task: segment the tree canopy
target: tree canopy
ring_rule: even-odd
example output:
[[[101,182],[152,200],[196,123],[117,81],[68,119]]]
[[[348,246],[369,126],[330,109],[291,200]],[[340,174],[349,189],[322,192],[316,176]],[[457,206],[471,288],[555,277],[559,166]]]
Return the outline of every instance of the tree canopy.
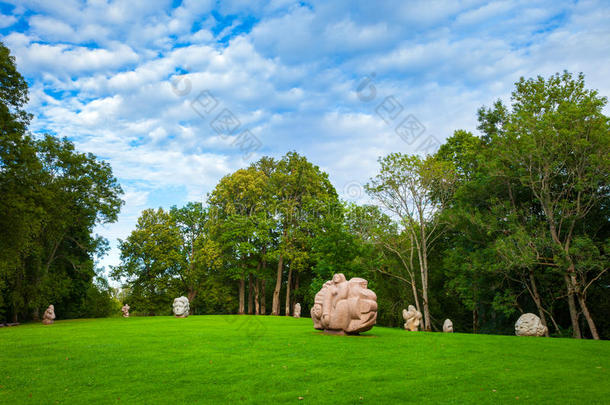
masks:
[[[106,316],[112,305],[110,288],[95,266],[95,258],[107,251],[108,241],[92,233],[96,225],[116,221],[122,202],[120,198],[122,191],[109,165],[90,154],[79,153],[67,138],[59,139],[50,135],[35,137],[26,132],[30,117],[23,109],[28,99],[27,84],[15,67],[15,60],[0,42],[0,196],[0,309],[0,318],[14,321],[38,318],[41,311],[53,302],[59,318],[86,316]]]
[[[335,273],[365,278],[378,297],[380,325],[400,326],[402,309],[413,303],[423,314],[424,330],[440,330],[444,319],[449,317],[459,332],[514,333],[514,322],[520,313],[535,312],[552,336],[609,338],[610,248],[610,121],[603,112],[608,100],[585,86],[584,76],[566,72],[548,77],[520,78],[508,104],[500,100],[477,111],[479,136],[458,128],[434,154],[424,156],[395,152],[379,158],[379,170],[364,187],[375,205],[357,205],[341,201],[326,172],[294,150],[279,158],[265,157],[222,178],[209,194],[206,202],[143,210],[132,233],[119,243],[121,264],[112,267],[110,276],[123,285],[120,294],[109,286],[95,261],[108,250],[108,241],[94,234],[95,225],[117,221],[123,192],[108,163],[80,151],[65,137],[29,134],[28,87],[8,49],[0,43],[0,310],[0,320],[36,320],[47,305],[54,304],[59,318],[118,314],[117,305],[128,302],[134,315],[170,315],[172,299],[186,294],[194,314],[225,313],[291,315],[295,303],[301,303],[303,314],[308,314],[317,291]]]
[[[293,303],[300,302],[306,314],[319,287],[336,272],[367,278],[379,301],[379,323],[393,326],[401,324],[400,310],[412,303],[424,313],[424,329],[439,330],[445,318],[450,317],[461,332],[514,333],[514,323],[520,312],[535,312],[553,335],[584,337],[608,337],[610,329],[602,313],[608,309],[608,149],[609,134],[608,119],[601,112],[607,100],[585,87],[583,76],[564,73],[547,78],[522,79],[517,83],[509,106],[500,101],[478,110],[480,136],[457,129],[433,155],[423,156],[395,153],[379,158],[380,170],[365,187],[377,206],[341,203],[327,176],[303,156],[291,151],[278,160],[268,156],[223,178],[209,195],[197,238],[187,226],[178,231],[186,241],[202,238],[207,244],[187,243],[193,257],[202,254],[208,264],[194,285],[183,284],[175,294],[199,290],[204,280],[213,279],[227,288],[226,311],[257,314],[290,315]],[[176,279],[190,273],[192,261],[182,261]],[[211,305],[198,313],[211,313]],[[176,213],[189,207],[171,209]]]

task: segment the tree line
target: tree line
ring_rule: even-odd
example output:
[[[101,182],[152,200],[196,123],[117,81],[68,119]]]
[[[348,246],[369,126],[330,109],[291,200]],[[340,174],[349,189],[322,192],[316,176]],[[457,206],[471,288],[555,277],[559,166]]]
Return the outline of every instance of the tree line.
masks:
[[[412,304],[423,313],[423,330],[441,330],[443,319],[451,317],[457,331],[477,333],[514,333],[514,322],[522,312],[536,312],[552,336],[610,338],[609,309],[609,211],[610,122],[603,112],[608,99],[585,87],[584,75],[562,74],[518,80],[508,105],[500,101],[478,110],[478,134],[457,129],[433,155],[421,156],[395,153],[379,158],[379,170],[364,187],[374,204],[358,205],[341,201],[327,174],[300,154],[291,151],[279,159],[266,157],[221,179],[204,203],[144,210],[131,234],[119,243],[122,263],[111,268],[110,276],[123,285],[120,301],[129,303],[134,314],[149,315],[171,314],[171,301],[180,294],[188,297],[194,314],[240,313],[290,316],[294,304],[300,302],[307,316],[316,291],[335,273],[366,278],[379,299],[379,325],[400,326],[402,309]],[[108,165],[91,155],[78,153],[70,142],[49,136],[35,137],[26,132],[30,117],[22,108],[27,101],[27,85],[16,69],[7,49],[2,47],[0,186],[2,194],[0,217],[0,314],[7,319],[34,319],[50,301],[68,317],[92,316],[86,308],[99,308],[98,317],[118,310],[106,281],[97,274],[93,258],[107,250],[107,242],[91,233],[95,224],[114,221],[121,206],[121,190]]]
[[[478,111],[479,136],[457,129],[434,155],[423,156],[393,153],[379,159],[379,172],[364,186],[375,205],[352,205],[340,200],[326,173],[294,151],[277,160],[267,157],[222,178],[205,203],[189,203],[185,207],[145,211],[131,235],[120,244],[122,262],[111,274],[127,286],[135,309],[148,314],[168,313],[172,297],[186,293],[195,313],[222,313],[290,315],[294,304],[300,302],[306,314],[319,287],[336,272],[367,278],[379,297],[379,324],[394,326],[401,324],[400,309],[412,302],[423,314],[423,330],[439,330],[445,317],[453,319],[458,330],[477,333],[513,333],[513,324],[521,312],[536,312],[552,335],[595,338],[608,337],[610,330],[605,314],[610,309],[608,267],[609,227],[608,221],[610,125],[602,110],[608,100],[585,87],[584,76],[567,73],[518,81],[508,106],[499,101]]]
[[[120,198],[122,191],[109,165],[90,154],[78,153],[70,141],[47,135],[35,137],[27,131],[32,116],[23,109],[28,100],[28,84],[15,68],[15,61],[6,47],[0,42],[0,321],[15,322],[39,319],[42,312],[52,302],[60,318],[107,316],[115,310],[115,302],[107,281],[96,268],[94,258],[104,253],[108,247],[108,241],[92,233],[96,224],[115,221],[122,202]]]

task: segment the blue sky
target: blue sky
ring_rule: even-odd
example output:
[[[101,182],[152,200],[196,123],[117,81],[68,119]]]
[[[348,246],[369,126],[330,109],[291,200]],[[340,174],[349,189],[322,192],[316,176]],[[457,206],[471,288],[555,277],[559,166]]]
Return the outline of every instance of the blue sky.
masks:
[[[110,240],[114,250],[99,263],[104,266],[118,264],[117,238],[126,238],[143,208],[179,205],[191,200],[203,201],[221,177],[265,155],[278,157],[294,149],[325,170],[343,199],[365,203],[361,185],[377,172],[377,158],[390,152],[423,153],[432,150],[456,129],[476,130],[476,109],[499,98],[508,100],[514,82],[521,76],[549,75],[562,70],[585,73],[588,86],[610,96],[610,2],[604,1],[388,1],[182,1],[146,0],[34,1],[0,2],[0,38],[16,56],[18,67],[30,84],[30,111],[36,115],[30,130],[69,137],[79,148],[110,162],[124,189],[126,204],[117,223],[96,229]],[[227,110],[236,126],[214,127],[216,116]]]

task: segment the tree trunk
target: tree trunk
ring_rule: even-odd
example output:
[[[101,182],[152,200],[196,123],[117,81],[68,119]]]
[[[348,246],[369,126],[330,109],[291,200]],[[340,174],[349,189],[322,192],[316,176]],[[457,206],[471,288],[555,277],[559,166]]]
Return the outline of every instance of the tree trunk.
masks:
[[[289,268],[289,270],[286,289],[285,312],[285,316],[290,316],[290,301],[291,303],[290,296],[291,289],[292,273],[292,268]]]
[[[253,287],[252,274],[249,274],[248,277],[248,314],[252,315],[254,313],[253,302]]]
[[[575,290],[577,283],[572,281],[575,281],[573,273],[574,269],[574,265],[569,254],[569,250],[570,238],[567,239],[564,245],[560,239],[554,224],[554,220],[552,215],[548,214],[553,212],[550,210],[543,204],[543,208],[547,216],[547,222],[548,220],[552,239],[556,244],[564,250],[569,263],[567,271],[564,275],[567,289],[569,310],[573,331],[573,337],[578,339],[582,338],[578,317],[578,312],[576,307],[575,298],[576,290]]]
[[[428,273],[427,264],[427,254],[424,246],[424,252],[422,256],[423,262],[420,267],[421,271],[422,285],[422,296],[424,315],[424,331],[431,331],[431,323],[429,310],[428,297],[428,282],[427,277]]]
[[[189,289],[187,292],[187,297],[189,301],[189,304],[197,295],[197,291],[193,290],[194,289]]]
[[[413,269],[414,269],[413,265],[414,243],[414,237],[412,233],[409,233],[410,237],[410,242],[409,263],[409,267],[406,269],[410,277],[413,296],[415,303],[416,308],[418,312],[422,313],[420,305],[419,300],[416,282],[414,275]],[[400,256],[402,262],[406,268],[406,264],[402,258],[402,256]]]
[[[258,278],[256,278],[254,284],[254,307],[255,315],[259,315],[260,311],[260,303],[259,305],[260,299],[259,301],[260,282]]]
[[[196,296],[198,292],[192,289],[189,289],[187,292],[187,298],[189,302],[189,314],[193,314],[194,307],[192,306],[192,302]]]
[[[588,309],[584,295],[585,294],[579,293],[577,296],[584,316],[587,322],[591,332],[593,339],[598,340],[600,339],[596,326],[592,318]]]
[[[413,270],[414,269],[413,265],[414,245],[413,240],[414,237],[412,232],[409,232],[410,238],[410,242],[409,263],[406,262],[403,257],[398,248],[395,248],[388,244],[381,245],[393,252],[400,260],[404,269],[408,273],[410,281],[403,277],[395,277],[410,285],[411,287],[414,303],[415,301],[415,306],[418,312],[422,313],[419,301],[418,292]],[[392,275],[391,273],[387,273],[388,275]],[[379,270],[383,273],[385,272]]]
[[[424,330],[426,331],[430,331],[431,329],[431,323],[429,309],[428,302],[427,285],[423,285],[423,293],[422,291],[423,298],[422,296],[424,315]]]
[[[192,315],[194,310],[192,303],[197,294],[197,292],[192,286],[187,288],[187,298],[189,302],[189,314]],[[190,247],[189,257],[188,276],[192,277],[194,270],[194,240]]]
[[[533,270],[529,269],[529,275],[531,287],[532,297],[537,307],[538,311],[541,321],[542,325],[546,327],[545,337],[549,337],[549,329],[546,321],[546,317],[542,305],[541,298],[537,289],[537,285],[536,284]]]
[[[420,267],[420,271],[422,286],[422,290],[423,318],[423,330],[427,331],[431,331],[431,320],[429,311],[428,294],[428,277],[427,254],[427,240],[425,223],[423,221],[424,216],[421,207],[417,207],[418,212],[420,229],[419,233],[420,239],[418,242],[414,229],[410,231],[413,232],[413,239],[416,243]]]
[[[416,283],[412,273],[410,272],[409,271],[411,282],[412,291],[417,311],[421,313],[422,313],[419,301]]]
[[[568,255],[569,264],[568,271],[569,277],[567,281],[571,283],[572,287],[573,296],[575,295],[577,298],[581,308],[583,314],[591,332],[592,338],[599,341],[599,335],[595,324],[591,316],[587,306],[585,296],[581,289],[579,282],[576,277],[575,272],[575,267],[572,260]]]
[[[280,254],[277,270],[277,275],[275,288],[273,293],[272,310],[271,315],[280,316],[280,293],[282,281],[283,261],[283,254]]]
[[[473,313],[473,334],[477,334],[478,328],[478,312],[475,303],[475,306],[472,313]]]
[[[261,281],[261,296],[260,311],[261,315],[266,315],[266,301],[265,288],[266,280],[263,278]]]
[[[570,315],[573,331],[573,338],[580,339],[582,338],[582,334],[581,334],[575,300],[574,297],[574,293],[569,276],[566,273],[564,276],[566,284],[568,295],[567,294]]]
[[[296,294],[300,293],[299,292],[299,272],[296,272],[295,277],[295,287],[293,290],[293,302],[297,303],[296,298],[297,300]]]
[[[240,280],[239,287],[239,307],[238,314],[243,315],[245,312],[245,280],[243,276]]]

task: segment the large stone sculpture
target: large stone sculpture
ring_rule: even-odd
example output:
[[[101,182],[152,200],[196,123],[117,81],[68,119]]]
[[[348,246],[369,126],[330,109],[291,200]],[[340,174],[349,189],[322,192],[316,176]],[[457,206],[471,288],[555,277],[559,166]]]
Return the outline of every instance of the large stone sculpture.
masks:
[[[296,303],[294,306],[293,315],[294,318],[300,318],[301,316],[301,307],[300,303]]]
[[[315,329],[333,333],[346,334],[357,334],[371,329],[376,322],[377,316],[377,298],[375,293],[367,288],[367,280],[360,278],[352,278],[348,282],[343,274],[339,273],[333,276],[332,280],[326,282],[320,291],[315,295],[314,305],[311,310],[311,315]]]
[[[547,333],[547,329],[542,323],[539,317],[534,314],[530,313],[526,313],[521,315],[515,324],[515,334],[518,336],[543,336]]]
[[[173,303],[173,312],[175,316],[176,317],[180,318],[184,318],[188,317],[190,308],[189,306],[189,302],[187,298],[183,296],[176,298]]]
[[[122,314],[123,312],[123,317],[128,317],[130,316],[129,312],[130,306],[127,304],[126,304],[121,308]]]
[[[407,310],[403,309],[402,315],[405,322],[404,326],[405,330],[414,331],[418,331],[422,316],[421,312],[417,311],[417,310],[413,305],[409,305]]]
[[[45,311],[43,315],[43,318],[42,323],[46,325],[49,325],[54,323],[54,319],[56,318],[54,311],[54,305],[49,305],[49,306]]]
[[[443,327],[443,332],[448,333],[452,333],[453,331],[453,324],[451,320],[450,319],[446,319],[444,322]]]

